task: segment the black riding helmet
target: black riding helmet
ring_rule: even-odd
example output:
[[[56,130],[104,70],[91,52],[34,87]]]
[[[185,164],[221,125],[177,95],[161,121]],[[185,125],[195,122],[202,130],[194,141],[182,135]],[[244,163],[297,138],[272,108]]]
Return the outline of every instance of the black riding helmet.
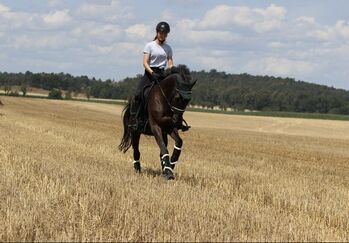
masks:
[[[170,31],[170,27],[168,23],[166,22],[159,22],[156,27],[156,32],[162,32],[169,33]]]

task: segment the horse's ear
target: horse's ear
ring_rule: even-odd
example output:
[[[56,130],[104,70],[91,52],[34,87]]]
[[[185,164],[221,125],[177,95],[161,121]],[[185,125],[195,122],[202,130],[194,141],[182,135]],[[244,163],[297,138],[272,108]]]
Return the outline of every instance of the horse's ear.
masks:
[[[191,89],[194,87],[197,82],[197,79],[194,79],[196,80],[192,83],[191,84]]]

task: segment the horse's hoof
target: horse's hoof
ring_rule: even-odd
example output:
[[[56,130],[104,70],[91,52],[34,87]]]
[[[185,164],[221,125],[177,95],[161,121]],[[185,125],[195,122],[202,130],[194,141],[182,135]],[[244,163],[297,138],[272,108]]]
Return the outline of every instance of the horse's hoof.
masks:
[[[164,178],[168,180],[174,180],[175,178],[174,174],[173,174],[172,170],[166,168],[163,173]]]
[[[139,162],[135,163],[134,164],[134,168],[136,172],[136,173],[140,173],[141,171],[141,166]]]

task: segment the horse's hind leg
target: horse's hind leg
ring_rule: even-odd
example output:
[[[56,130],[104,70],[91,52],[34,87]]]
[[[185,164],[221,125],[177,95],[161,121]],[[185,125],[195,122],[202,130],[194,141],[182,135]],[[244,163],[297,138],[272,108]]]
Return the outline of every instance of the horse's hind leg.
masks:
[[[170,135],[174,140],[175,142],[174,149],[171,157],[170,164],[171,162],[171,167],[173,170],[175,166],[178,161],[180,156],[183,143],[183,141],[179,135],[178,130],[176,129],[174,129]]]
[[[134,170],[135,168],[136,172],[141,172],[140,155],[139,147],[140,133],[136,132],[134,132],[133,134],[132,132],[131,143],[132,141],[133,153],[134,160],[133,162]]]

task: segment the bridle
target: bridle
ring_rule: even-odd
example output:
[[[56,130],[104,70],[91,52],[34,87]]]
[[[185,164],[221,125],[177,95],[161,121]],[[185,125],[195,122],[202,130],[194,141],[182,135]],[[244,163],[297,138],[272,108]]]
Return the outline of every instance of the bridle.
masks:
[[[168,99],[163,90],[160,84],[158,83],[160,89],[167,103],[171,110],[174,114],[183,114],[185,111],[185,109],[181,109],[173,105],[172,106],[172,101],[176,93],[173,93],[169,101],[169,99]],[[177,93],[186,92],[191,93],[191,91],[185,91],[179,90],[176,88]]]
[[[168,99],[163,90],[157,79],[156,82],[158,85],[162,94],[171,110],[174,114],[183,114],[185,111],[185,109],[181,109],[173,105],[172,102],[173,99],[176,94],[178,92],[183,100],[183,95],[191,95],[192,91],[182,90],[176,88],[176,92],[172,94],[170,100]]]
[[[185,127],[187,131],[190,127],[183,117],[183,113],[185,112],[185,109],[182,109],[177,107],[172,104],[173,99],[177,93],[178,94],[179,94],[182,100],[189,100],[190,100],[192,92],[191,90],[183,90],[176,88],[175,91],[177,92],[173,92],[170,99],[168,99],[163,90],[158,80],[156,80],[156,84],[158,85],[161,92],[173,114],[181,118],[178,120],[181,124],[180,123],[180,127],[182,127],[182,130],[185,131],[183,127]],[[194,83],[195,85],[196,81],[196,79]],[[190,97],[187,99],[186,98],[186,97]]]

